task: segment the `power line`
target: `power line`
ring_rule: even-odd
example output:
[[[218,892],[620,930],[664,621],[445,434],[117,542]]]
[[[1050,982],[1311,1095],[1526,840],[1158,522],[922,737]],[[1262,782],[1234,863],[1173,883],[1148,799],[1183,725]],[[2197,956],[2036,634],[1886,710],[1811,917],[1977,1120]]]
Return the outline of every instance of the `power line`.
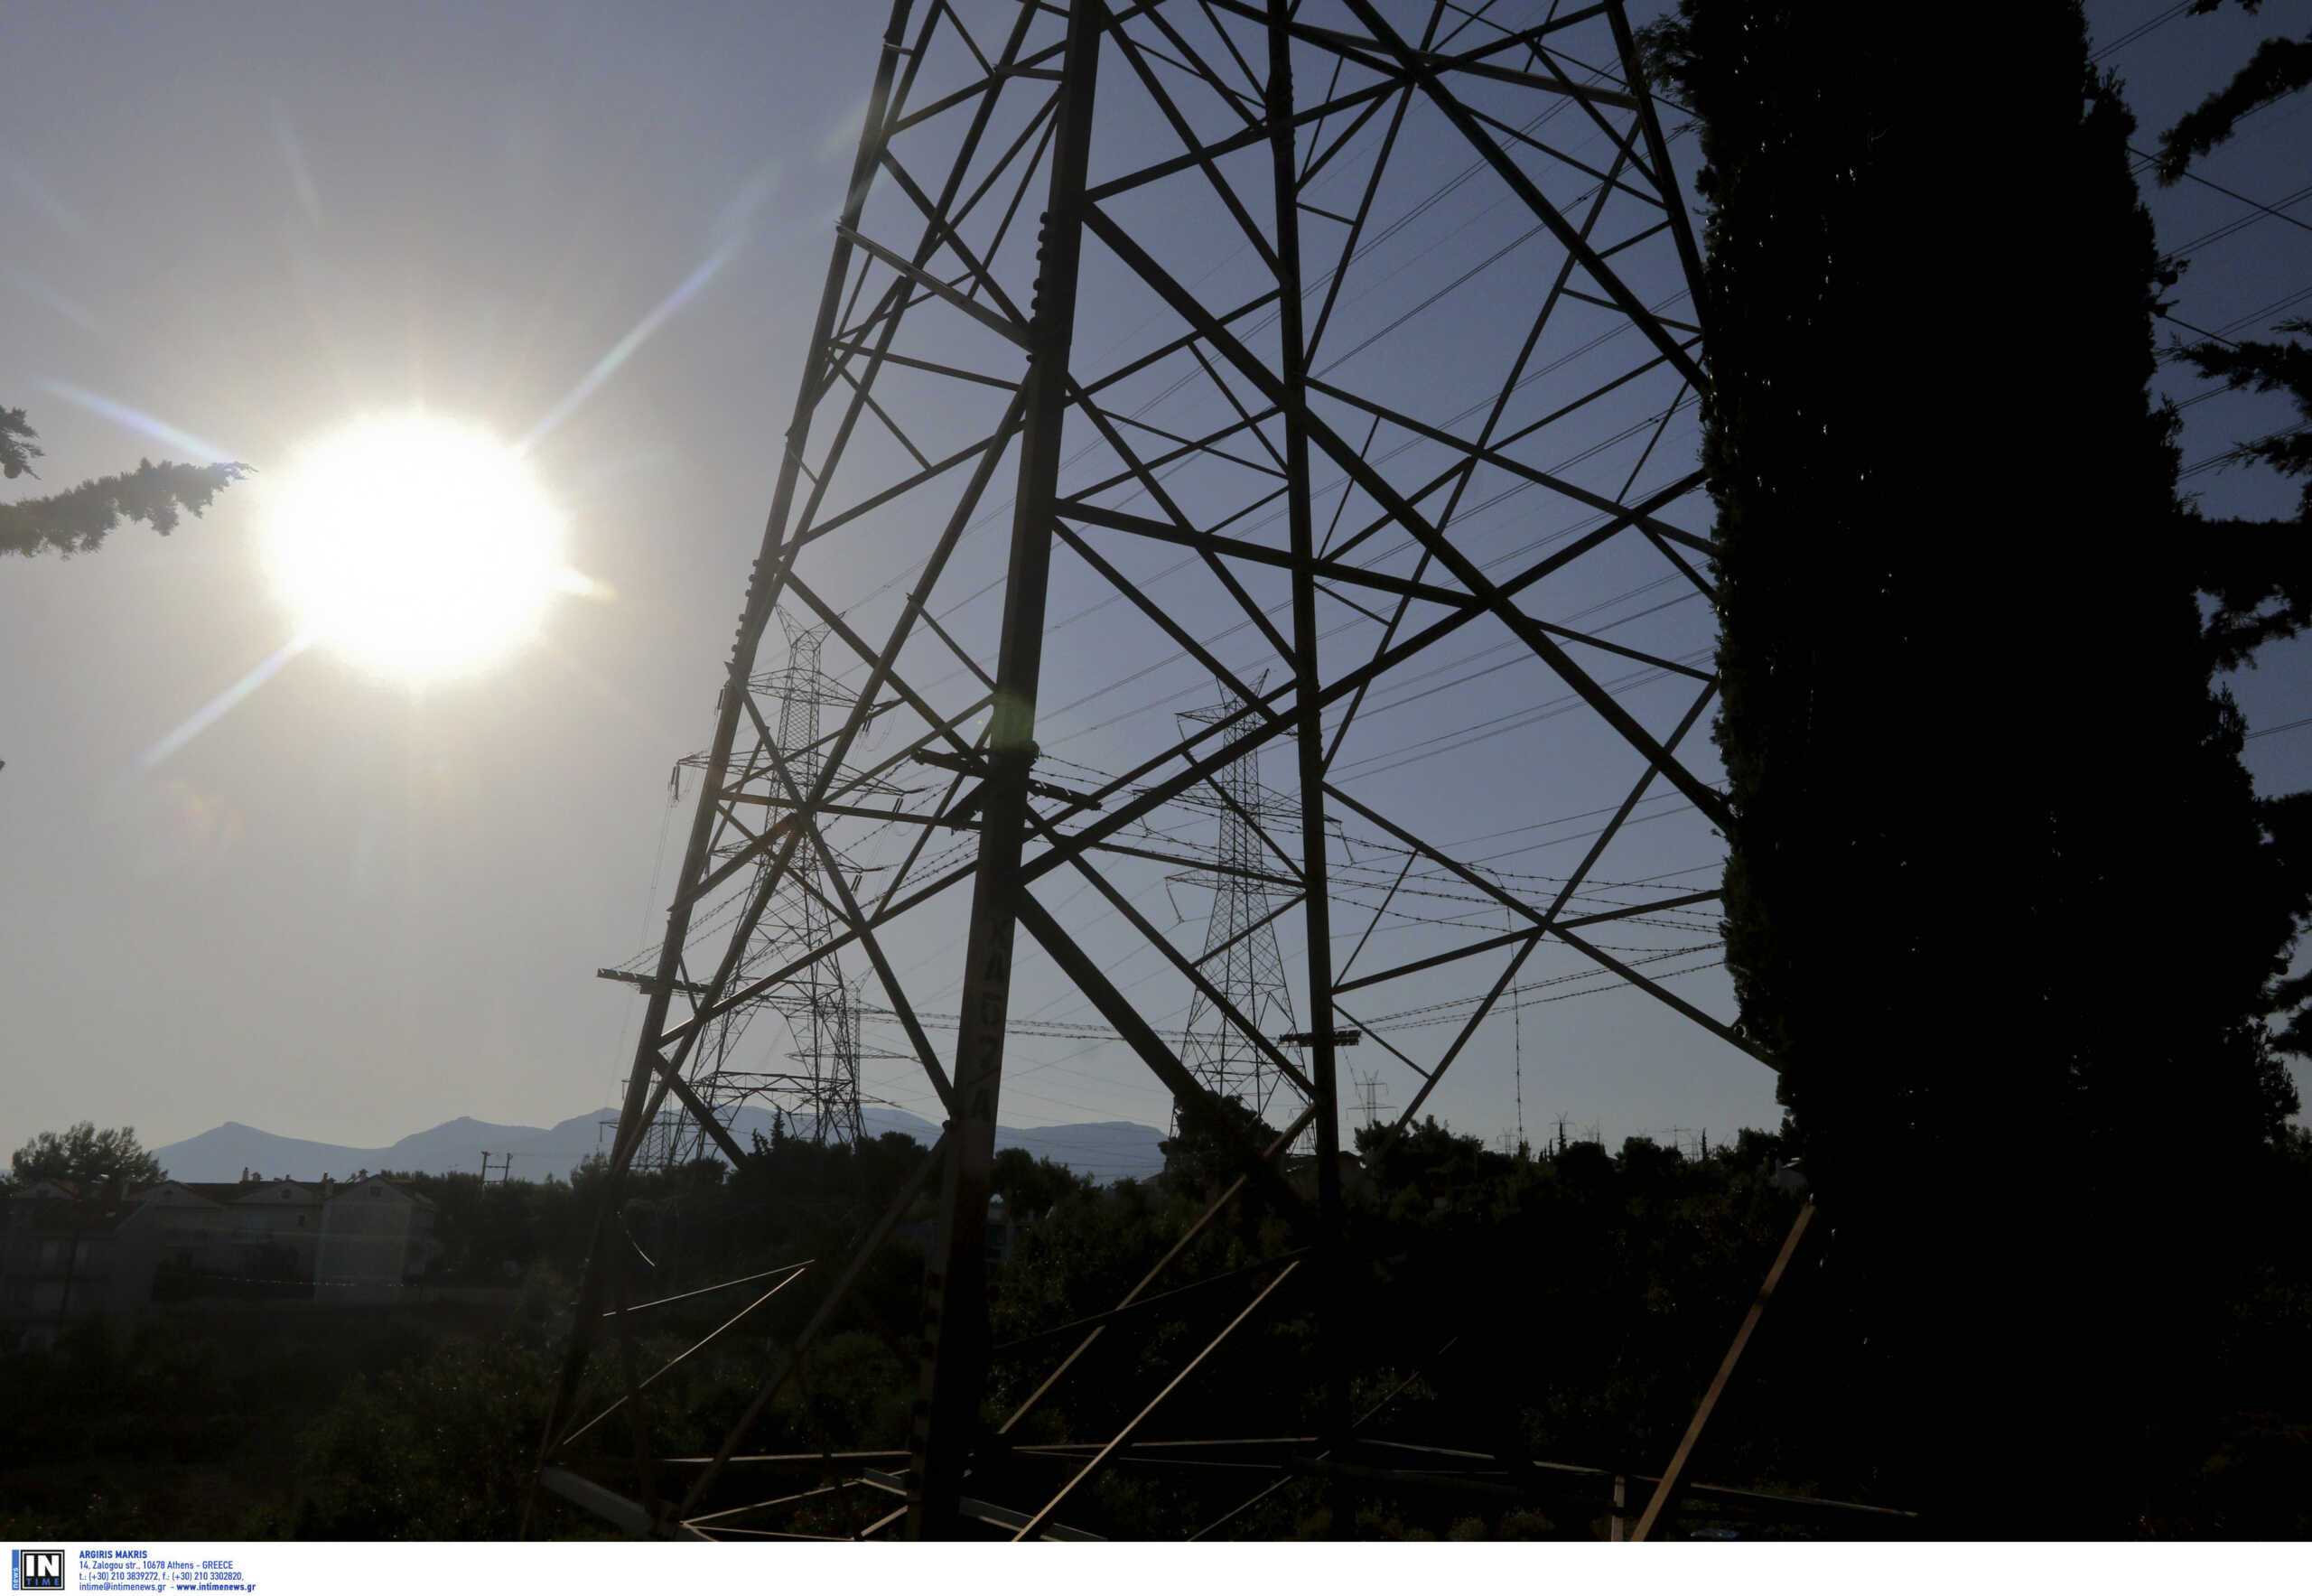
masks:
[[[2252,458],[2252,451],[2260,446],[2285,440],[2306,432],[2312,424],[2300,424],[2275,431],[2206,457],[2179,471],[2177,478],[2179,481],[2233,462]]]
[[[2181,174],[2184,178],[2251,207],[2258,211],[2307,231],[2312,231],[2312,224],[2286,214],[2280,210],[2237,191],[2192,171],[2186,170]],[[2148,163],[2153,163],[2155,158],[2131,145],[2127,147],[2130,154]]]
[[[2182,0],[2093,52],[2089,58],[2091,62],[2098,62],[2147,36],[2186,14],[2191,9],[2192,0]]]
[[[2269,217],[2275,217],[2312,231],[2312,227],[2283,214],[2282,208],[2292,206],[2312,197],[2312,184],[2307,184],[2269,205],[2251,201],[2245,201],[2255,207],[2255,213],[2219,226],[2179,245],[2166,252],[2171,257],[2180,257],[2224,239]]]

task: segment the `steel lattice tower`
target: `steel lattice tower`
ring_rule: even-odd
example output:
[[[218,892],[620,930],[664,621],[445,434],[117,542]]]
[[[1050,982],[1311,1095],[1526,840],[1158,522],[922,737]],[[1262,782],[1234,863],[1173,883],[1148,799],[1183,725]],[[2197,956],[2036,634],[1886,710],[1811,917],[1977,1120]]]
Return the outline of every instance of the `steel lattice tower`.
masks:
[[[1271,904],[1272,886],[1290,880],[1279,875],[1280,858],[1261,842],[1263,821],[1284,826],[1293,820],[1288,806],[1266,792],[1260,780],[1258,750],[1253,750],[1214,775],[1209,803],[1218,828],[1213,870],[1184,873],[1170,879],[1207,888],[1211,895],[1203,950],[1198,961],[1219,995],[1218,1003],[1197,991],[1181,1034],[1180,1059],[1193,1076],[1214,1095],[1241,1103],[1266,1121],[1281,1077],[1258,1044],[1228,1018],[1223,1004],[1232,1006],[1270,1040],[1279,1040],[1294,1029],[1291,992],[1273,924],[1280,910]],[[1245,704],[1225,690],[1218,705],[1182,713],[1182,719],[1207,725],[1228,720],[1244,712]],[[1263,682],[1257,677],[1249,685],[1257,690]]]
[[[714,1153],[734,1142],[730,1128],[741,1107],[764,1107],[802,1136],[820,1142],[854,1142],[864,1134],[860,1076],[859,1000],[836,953],[825,952],[798,970],[790,970],[747,1003],[735,1005],[709,1021],[687,1081],[699,1109],[654,1113],[633,1157],[633,1169],[658,1172]],[[851,700],[820,668],[826,628],[808,625],[783,610],[778,614],[788,645],[787,663],[753,679],[754,693],[777,706],[775,747],[783,752],[800,786],[816,780],[822,709],[848,707]],[[774,882],[768,862],[757,862],[748,887],[769,902],[736,967],[739,978],[790,962],[797,951],[824,950],[834,934],[821,861],[810,857]],[[766,1008],[783,1017],[792,1043],[786,1069],[750,1067],[741,1045],[754,1018]],[[629,971],[602,971],[603,975],[648,986],[650,979]],[[705,756],[690,756],[677,768],[704,768]]]
[[[1012,1427],[1064,1382],[1097,1327],[989,1434],[986,1227],[993,1151],[1015,1011],[1074,1002],[1178,1103],[1212,1095],[1168,1034],[1191,1006],[1227,1022],[1304,1106],[1268,1145],[1223,1137],[1239,1173],[1198,1226],[1254,1189],[1299,1240],[1263,1269],[1220,1339],[1294,1293],[1317,1330],[1318,1437],[1278,1470],[1356,1457],[1348,1351],[1358,1325],[1343,1205],[1338,1038],[1361,1029],[1411,1087],[1390,1134],[1412,1123],[1522,977],[1617,982],[1747,1055],[1753,1044],[1657,975],[1675,915],[1714,900],[1629,860],[1634,814],[1712,852],[1729,815],[1709,770],[1681,752],[1716,695],[1695,413],[1704,394],[1697,249],[1621,0],[1524,14],[1436,0],[894,0],[731,661],[605,1181],[602,1214],[545,1436],[540,1482],[639,1533],[708,1535],[704,1510],[764,1414],[918,1199],[936,1201],[906,1470],[859,1483],[905,1497],[860,1533],[1058,1535],[1086,1482],[1129,1451],[1136,1425],[1091,1442],[1055,1482],[1011,1450]],[[608,1244],[623,1181],[662,1106],[687,1111],[732,1159],[744,1158],[692,1082],[719,1025],[839,952],[905,1036],[911,1088],[946,1127],[850,1260],[822,1260],[810,1324],[764,1366],[760,1388],[712,1458],[659,1479],[635,1417],[640,1483],[614,1491],[568,1470],[581,1381],[606,1335],[633,1393],[628,1249]],[[1207,862],[1186,838],[1269,747],[1286,814],[1255,829],[1308,1049],[1296,1059],[1142,909],[1178,870],[1243,874],[1247,845]],[[1463,858],[1458,800],[1547,787],[1556,807],[1600,817],[1542,876]],[[825,631],[824,668],[848,698],[800,749],[754,662],[772,614],[786,606]],[[1164,669],[1220,684],[1229,707],[1186,723],[1157,705],[1086,729],[1067,712]],[[794,891],[806,944],[757,957]],[[1375,1003],[1451,1022],[1379,1037]],[[1431,304],[1477,293],[1486,313],[1456,324],[1422,319]],[[1305,1132],[1316,1148],[1309,1185],[1286,1178],[1282,1155]],[[1457,894],[1512,928],[1419,909]],[[1655,607],[1589,625],[1617,589]],[[1515,681],[1510,716],[1464,683]],[[1101,762],[1061,764],[1061,736]]]
[[[800,1067],[799,1075],[743,1087],[750,1097],[785,1090],[801,1100],[780,1109],[803,1120],[814,1140],[852,1142],[863,1135],[857,995],[844,973],[839,955],[829,952],[793,976],[772,1003],[787,1019],[796,1047],[790,1061]],[[778,613],[788,644],[788,661],[763,687],[778,701],[778,742],[797,788],[807,791],[816,786],[821,758],[821,713],[824,708],[848,708],[851,698],[827,679],[820,667],[826,628],[806,624],[784,609]],[[844,867],[839,856],[828,862],[808,857],[791,869],[788,882],[757,884],[786,894],[779,937],[761,957],[777,958],[782,950],[825,948],[837,931],[825,882],[826,870]]]

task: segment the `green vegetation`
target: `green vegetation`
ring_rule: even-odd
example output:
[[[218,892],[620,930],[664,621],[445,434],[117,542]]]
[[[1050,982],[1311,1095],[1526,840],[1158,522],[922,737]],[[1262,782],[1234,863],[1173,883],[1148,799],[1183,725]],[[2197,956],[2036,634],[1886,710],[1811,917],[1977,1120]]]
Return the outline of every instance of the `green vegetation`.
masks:
[[[219,491],[247,473],[250,468],[234,462],[198,465],[142,461],[135,471],[91,480],[55,495],[0,504],[0,555],[71,554],[96,550],[123,520],[141,521],[166,537],[186,512],[200,517]],[[0,407],[0,473],[12,480],[31,472],[31,461],[43,453],[23,410]]]
[[[14,1539],[228,1538],[264,1533],[263,1517],[299,1479],[302,1433],[338,1401],[359,1373],[430,1358],[443,1343],[480,1333],[482,1316],[458,1309],[326,1313],[256,1304],[191,1303],[126,1325],[84,1320],[69,1327],[52,1352],[0,1351],[0,1534]]]
[[[61,1134],[49,1130],[36,1134],[13,1154],[11,1180],[17,1184],[42,1179],[63,1179],[91,1185],[115,1180],[129,1186],[153,1183],[165,1178],[165,1170],[138,1143],[133,1127],[111,1128],[99,1132],[91,1122],[80,1122]]]
[[[0,1530],[19,1536],[502,1538],[518,1526],[600,1177],[583,1169],[574,1186],[418,1177],[440,1205],[448,1276],[500,1289],[402,1309],[182,1302],[132,1326],[76,1325],[54,1351],[0,1357]],[[1359,1494],[1359,1535],[1416,1538],[1590,1538],[1604,1532],[1600,1492],[1551,1483],[1534,1461],[1654,1472],[1673,1448],[1801,1199],[1773,1183],[1783,1144],[1754,1132],[1697,1160],[1643,1140],[1505,1155],[1429,1121],[1385,1146],[1368,1132],[1348,1199],[1361,1303],[1347,1347],[1364,1438],[1469,1450],[1533,1477],[1515,1489],[1367,1482]],[[2221,1307],[2209,1380],[2127,1505],[2150,1533],[2300,1535],[2312,1529],[2299,1480],[2312,1445],[2312,1373],[2299,1355],[2312,1321],[2312,1255],[2274,1248]],[[1842,1378],[1877,1357],[1854,1283],[1866,1261],[1828,1226],[1813,1231],[1692,1467],[1700,1482],[1910,1506],[1898,1437]],[[839,1263],[923,1154],[894,1137],[853,1152],[784,1142],[735,1173],[713,1164],[638,1181],[612,1230],[643,1302],[810,1257]],[[1102,1188],[1016,1153],[1000,1161],[998,1186],[1012,1213],[1031,1217],[1012,1260],[993,1270],[992,1426],[1020,1405],[1079,1339],[1060,1328],[1112,1308],[1226,1182],[1189,1172]],[[1041,1500],[1067,1465],[1037,1447],[1107,1438],[1247,1303],[1296,1244],[1283,1218],[1248,1196],[1186,1250],[1147,1312],[1116,1321],[977,1476],[997,1500]],[[747,1451],[903,1449],[912,1394],[923,1254],[903,1234],[750,1434]],[[1308,1436],[1319,1408],[1312,1300],[1300,1270],[1164,1405],[1144,1437]],[[640,1407],[652,1458],[710,1453],[832,1281],[815,1266],[650,1386]],[[1069,1521],[1112,1536],[1184,1535],[1247,1501],[1273,1475],[1120,1464],[1069,1507]],[[655,1370],[737,1314],[776,1280],[750,1283],[639,1312],[637,1367]],[[2258,1158],[2255,1198],[2286,1228],[2312,1221],[2312,1141],[2298,1134]],[[1226,1535],[1287,1538],[1327,1530],[1321,1479],[1301,1476],[1230,1524]],[[1851,1520],[1692,1503],[1680,1522],[1770,1535],[1860,1534]],[[733,1470],[707,1506],[731,1505],[857,1478],[857,1464]],[[586,1473],[635,1492],[635,1435],[617,1411],[577,1443]],[[811,1499],[782,1527],[840,1535],[888,1508],[855,1493]],[[616,1396],[615,1358],[596,1360],[576,1407],[591,1418]],[[546,1534],[597,1536],[608,1528],[550,1498],[541,1503]],[[679,1490],[686,1468],[659,1467],[652,1489]]]
[[[2173,183],[2185,174],[2194,158],[2206,154],[2233,137],[2240,122],[2253,112],[2312,84],[2312,33],[2298,40],[2279,36],[2265,39],[2228,83],[2215,90],[2162,135],[2157,165],[2161,182]],[[2219,11],[2227,0],[2193,0],[2190,14],[2199,16]],[[2236,0],[2243,11],[2258,12],[2262,0]]]

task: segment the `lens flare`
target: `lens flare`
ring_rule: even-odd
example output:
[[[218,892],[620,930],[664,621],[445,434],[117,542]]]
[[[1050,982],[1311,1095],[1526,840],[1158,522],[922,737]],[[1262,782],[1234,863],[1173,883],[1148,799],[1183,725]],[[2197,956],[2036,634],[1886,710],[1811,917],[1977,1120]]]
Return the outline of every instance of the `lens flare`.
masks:
[[[547,603],[566,580],[561,558],[563,523],[519,452],[472,426],[421,412],[361,420],[315,444],[296,461],[270,498],[266,522],[266,555],[272,578],[303,630],[335,653],[369,670],[415,684],[466,674],[488,665],[535,634]]]

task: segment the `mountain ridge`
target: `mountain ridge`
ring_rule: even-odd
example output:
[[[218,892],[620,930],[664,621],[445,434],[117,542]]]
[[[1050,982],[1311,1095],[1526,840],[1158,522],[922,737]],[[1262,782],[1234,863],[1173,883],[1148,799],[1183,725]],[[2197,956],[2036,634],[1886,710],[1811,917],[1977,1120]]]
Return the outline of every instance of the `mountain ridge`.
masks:
[[[607,1107],[542,1127],[501,1125],[461,1115],[380,1147],[359,1147],[281,1135],[234,1120],[151,1151],[174,1179],[202,1181],[236,1180],[243,1171],[302,1179],[350,1175],[358,1170],[392,1170],[436,1174],[481,1171],[482,1153],[510,1155],[514,1176],[532,1180],[565,1175],[608,1140],[604,1121],[616,1122],[617,1111]],[[1103,1181],[1160,1173],[1161,1131],[1132,1122],[1117,1120],[1031,1127],[998,1126],[997,1149],[1016,1146]],[[863,1115],[871,1136],[897,1131],[928,1145],[937,1136],[937,1125],[902,1110],[872,1107]],[[754,1133],[770,1135],[773,1117],[760,1109],[743,1108],[732,1118],[732,1134],[743,1145]]]

